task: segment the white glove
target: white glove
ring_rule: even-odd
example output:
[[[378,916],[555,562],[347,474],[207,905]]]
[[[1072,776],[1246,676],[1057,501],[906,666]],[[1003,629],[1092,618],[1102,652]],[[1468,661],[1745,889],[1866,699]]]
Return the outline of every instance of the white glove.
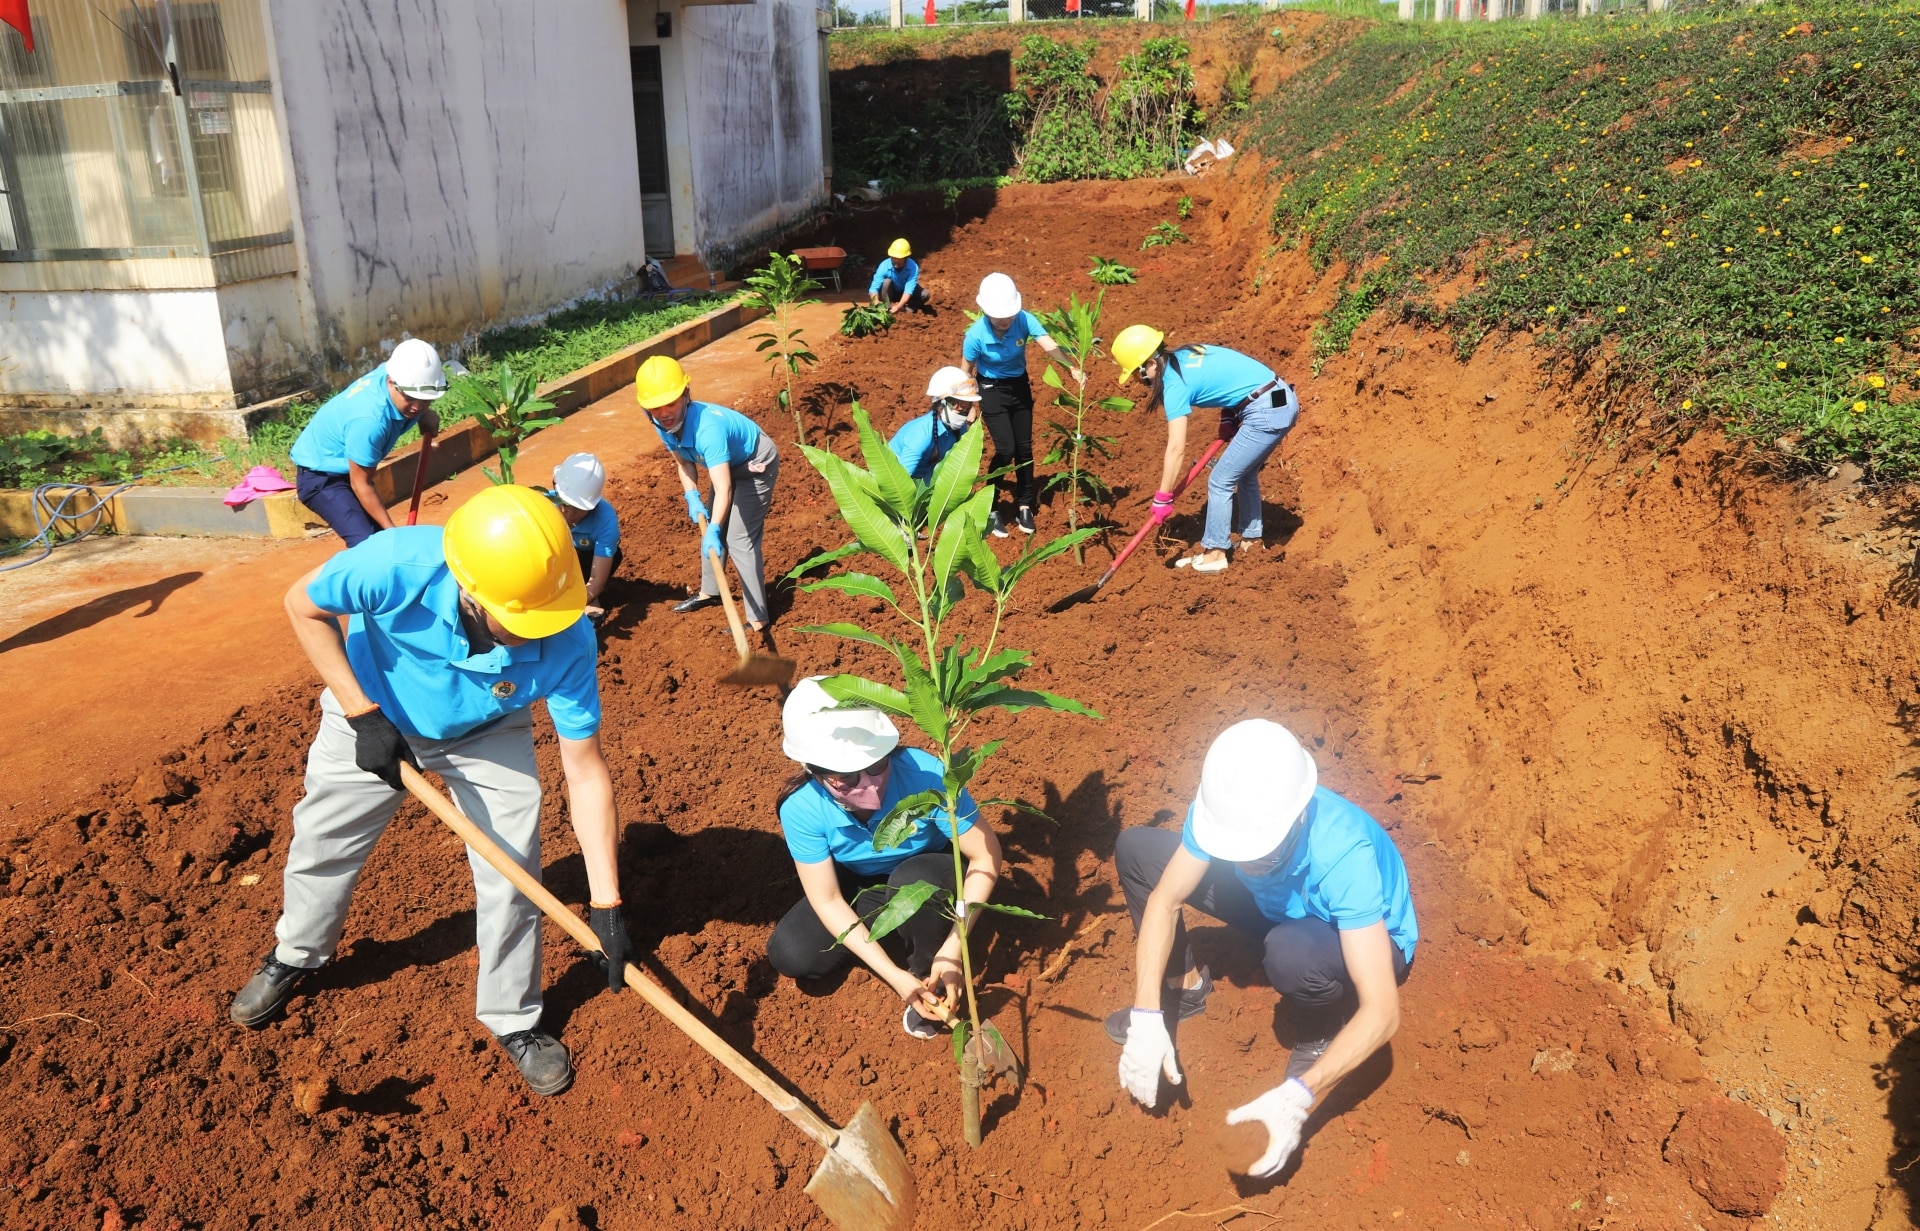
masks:
[[[1257,1120],[1266,1127],[1270,1138],[1266,1152],[1249,1167],[1248,1176],[1262,1179],[1279,1171],[1299,1146],[1302,1131],[1313,1103],[1313,1093],[1297,1078],[1289,1078],[1285,1083],[1268,1091],[1252,1101],[1230,1112],[1225,1119],[1227,1124],[1234,1125]]]
[[[1183,1081],[1172,1042],[1166,1030],[1162,1013],[1134,1008],[1131,1012],[1126,1041],[1119,1064],[1119,1083],[1133,1098],[1151,1110],[1157,1105],[1161,1075],[1176,1086]]]

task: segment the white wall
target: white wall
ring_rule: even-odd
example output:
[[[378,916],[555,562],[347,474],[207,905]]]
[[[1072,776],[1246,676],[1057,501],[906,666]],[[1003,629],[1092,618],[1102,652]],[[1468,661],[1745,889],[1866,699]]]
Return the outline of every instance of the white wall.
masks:
[[[405,0],[398,4],[350,4],[345,0],[265,0],[271,10],[308,278],[327,365],[337,372],[357,370],[406,333],[446,341],[489,322],[534,313],[629,275],[643,251],[625,7],[610,0]]]
[[[231,406],[233,401],[218,293],[212,289],[152,291],[16,292],[0,295],[0,395],[8,406],[121,406],[193,409]]]

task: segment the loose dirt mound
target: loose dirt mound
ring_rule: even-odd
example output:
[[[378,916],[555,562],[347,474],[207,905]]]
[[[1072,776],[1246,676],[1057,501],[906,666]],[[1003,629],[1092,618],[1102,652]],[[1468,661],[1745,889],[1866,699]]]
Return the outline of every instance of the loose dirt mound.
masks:
[[[1038,684],[1093,703],[1105,722],[1026,715],[993,726],[1012,740],[982,787],[1043,806],[1055,821],[996,815],[1012,864],[1002,895],[1053,920],[994,927],[983,943],[987,1006],[1030,1062],[1031,1085],[992,1093],[984,1148],[958,1144],[956,1078],[942,1048],[906,1039],[891,992],[859,972],[817,998],[772,975],[763,954],[770,927],[801,894],[771,810],[784,762],[774,699],[718,687],[733,652],[716,615],[672,616],[666,603],[694,574],[694,542],[673,527],[678,491],[658,455],[615,466],[609,492],[631,527],[602,665],[630,921],[663,978],[836,1120],[870,1099],[898,1132],[920,1177],[924,1224],[1038,1229],[1209,1225],[1250,1209],[1305,1227],[1731,1227],[1662,1154],[1683,1108],[1707,1092],[1694,1042],[1652,1011],[1609,949],[1569,962],[1616,870],[1669,856],[1603,807],[1583,741],[1544,720],[1623,707],[1589,650],[1561,675],[1529,640],[1478,643],[1472,630],[1494,615],[1534,637],[1570,636],[1535,624],[1515,529],[1501,586],[1453,566],[1505,476],[1397,453],[1400,444],[1464,433],[1491,448],[1529,431],[1552,459],[1568,433],[1517,386],[1486,403],[1480,381],[1526,373],[1524,352],[1464,371],[1422,357],[1364,382],[1358,360],[1312,383],[1293,356],[1327,287],[1291,255],[1264,258],[1260,203],[1208,182],[1017,188],[943,209],[903,201],[824,225],[820,235],[871,251],[903,228],[923,250],[940,315],[830,349],[801,396],[822,409],[857,395],[888,428],[921,407],[926,372],[955,353],[964,298],[986,269],[1007,269],[1041,307],[1088,290],[1083,252],[1126,253],[1190,191],[1200,243],[1140,254],[1141,283],[1109,292],[1106,333],[1136,318],[1273,357],[1307,392],[1307,419],[1267,477],[1268,551],[1205,583],[1143,552],[1099,602],[1048,618],[1044,600],[1089,581],[1106,557],[1047,567],[1006,625],[1006,642],[1036,651]],[[145,1226],[540,1227],[821,1227],[802,1189],[817,1151],[632,997],[615,997],[556,931],[548,939],[549,1024],[573,1046],[581,1078],[566,1097],[534,1101],[472,1016],[471,888],[456,843],[415,807],[404,807],[364,875],[339,960],[266,1032],[231,1028],[224,1005],[268,946],[316,689],[269,695],[73,813],[24,819],[7,857],[0,975],[12,1024],[1,1035],[0,1223],[10,1227]],[[1286,722],[1312,742],[1328,783],[1376,813],[1408,856],[1423,932],[1399,1039],[1321,1113],[1296,1171],[1280,1186],[1234,1181],[1258,1144],[1223,1113],[1278,1080],[1289,1027],[1250,944],[1211,926],[1195,936],[1221,983],[1207,1015],[1182,1030],[1188,1098],[1153,1117],[1121,1096],[1100,1018],[1128,996],[1131,938],[1109,859],[1123,825],[1175,823],[1217,728],[1256,713]],[[793,456],[767,534],[774,569],[842,540],[820,487]],[[1163,428],[1140,415],[1113,419],[1127,519],[1140,515]],[[585,874],[557,803],[545,832],[548,883],[567,901],[585,901]],[[1745,530],[1699,521],[1696,504],[1630,541],[1688,536],[1693,557],[1729,551]],[[811,672],[872,663],[845,646],[785,632],[782,648]],[[782,595],[784,629],[848,614],[835,595]],[[1445,386],[1374,412],[1366,397],[1427,367]],[[1692,760],[1702,792],[1739,782],[1717,746]],[[1614,585],[1621,567],[1598,557],[1570,573],[1595,592]],[[1530,840],[1575,842],[1579,856],[1548,870]],[[543,735],[540,764],[551,800],[562,798],[556,752]],[[1189,498],[1169,533],[1197,537],[1199,501]],[[1589,797],[1551,793],[1558,764]],[[843,412],[821,438],[849,450]],[[770,399],[748,409],[784,437]]]

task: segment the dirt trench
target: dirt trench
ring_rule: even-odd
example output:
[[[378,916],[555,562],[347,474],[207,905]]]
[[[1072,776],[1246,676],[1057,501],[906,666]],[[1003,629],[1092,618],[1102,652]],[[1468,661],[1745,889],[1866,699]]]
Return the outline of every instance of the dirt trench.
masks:
[[[1444,339],[1381,323],[1311,378],[1304,329],[1334,283],[1266,246],[1262,170],[1249,162],[1219,181],[1057,186],[888,203],[823,222],[819,236],[874,251],[899,231],[912,237],[940,312],[861,342],[830,341],[800,393],[822,440],[852,450],[843,402],[856,396],[888,427],[921,408],[926,372],[953,354],[978,275],[1004,268],[1040,306],[1087,291],[1085,252],[1125,252],[1191,193],[1196,243],[1140,254],[1139,284],[1108,293],[1108,332],[1135,318],[1270,357],[1301,388],[1306,414],[1267,475],[1268,550],[1214,579],[1139,558],[1099,602],[1050,618],[1039,607],[1105,565],[1105,552],[1041,569],[1007,626],[1007,643],[1035,651],[1037,683],[1097,706],[1104,722],[1026,714],[995,725],[1010,741],[982,790],[1039,803],[1058,824],[1006,812],[1007,899],[1054,918],[995,929],[985,947],[986,1004],[1029,1059],[1031,1085],[992,1093],[984,1148],[959,1145],[954,1071],[942,1048],[903,1037],[891,993],[864,975],[809,996],[766,967],[765,937],[800,893],[771,809],[783,778],[776,703],[716,686],[732,651],[716,614],[671,615],[694,559],[660,455],[614,460],[610,491],[629,528],[601,672],[632,927],[662,976],[836,1120],[870,1099],[902,1138],[922,1184],[922,1225],[1143,1230],[1273,1216],[1302,1227],[1730,1228],[1770,1200],[1772,1226],[1902,1226],[1913,1068],[1903,1047],[1908,936],[1907,611],[1887,600],[1894,510],[1857,491],[1782,488],[1746,475],[1703,438],[1658,462],[1585,463],[1580,392],[1545,387],[1525,340],[1492,341],[1463,366]],[[573,1046],[581,1077],[563,1099],[532,1101],[471,1016],[471,892],[454,842],[409,805],[368,864],[340,958],[271,1030],[230,1027],[224,1005],[268,945],[315,689],[274,690],[211,731],[185,730],[134,779],[105,783],[83,808],[20,818],[2,864],[0,1224],[9,1227],[822,1227],[802,1187],[815,1150],[630,997],[612,997],[556,930],[548,937],[549,1024]],[[1120,1095],[1100,1018],[1126,998],[1132,942],[1109,863],[1120,827],[1176,820],[1218,727],[1262,713],[1309,738],[1328,782],[1377,814],[1409,857],[1422,933],[1399,1038],[1318,1116],[1300,1163],[1275,1186],[1234,1180],[1258,1143],[1221,1116],[1277,1080],[1289,1027],[1250,945],[1214,927],[1195,931],[1221,990],[1181,1038],[1188,1096],[1160,1117]],[[767,538],[777,568],[841,540],[822,489],[791,450]],[[876,663],[794,629],[850,613],[835,595],[785,593],[777,606],[786,648],[809,672]],[[1111,419],[1123,521],[1138,517],[1163,429],[1137,415]],[[584,873],[559,807],[545,830],[548,881],[565,900],[585,901]],[[750,411],[786,442],[769,390]],[[1198,501],[1187,501],[1170,534],[1196,538]],[[561,797],[555,750],[542,736],[543,779]]]

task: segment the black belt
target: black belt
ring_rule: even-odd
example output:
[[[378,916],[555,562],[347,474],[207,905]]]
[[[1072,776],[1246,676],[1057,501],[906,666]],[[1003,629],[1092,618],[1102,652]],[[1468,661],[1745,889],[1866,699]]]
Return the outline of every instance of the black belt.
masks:
[[[1236,405],[1222,412],[1230,417],[1240,417],[1249,406],[1278,389],[1287,390],[1284,382],[1278,377],[1258,388]],[[1284,400],[1277,404],[1282,407],[1286,404]]]

